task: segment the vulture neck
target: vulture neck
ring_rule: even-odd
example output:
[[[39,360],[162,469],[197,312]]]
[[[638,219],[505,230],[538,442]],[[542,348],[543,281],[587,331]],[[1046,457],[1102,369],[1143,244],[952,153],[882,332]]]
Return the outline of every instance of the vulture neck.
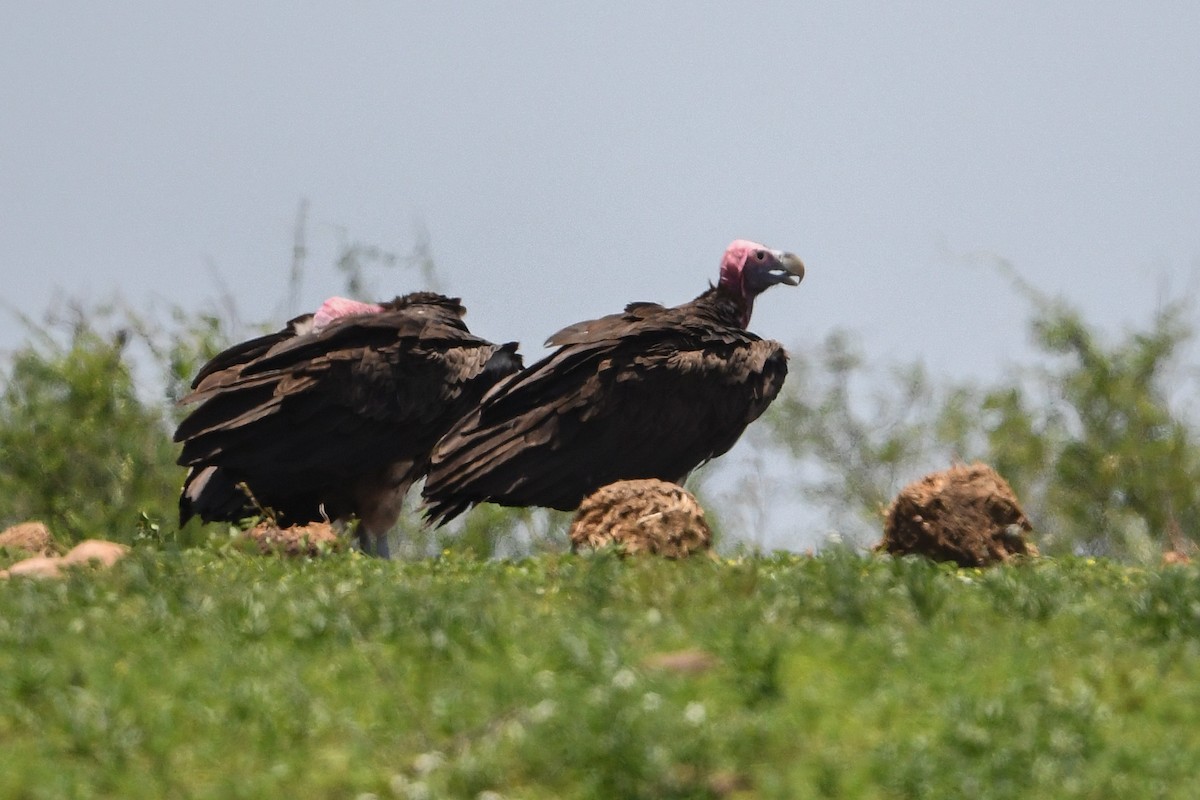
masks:
[[[711,287],[692,302],[693,306],[720,324],[746,329],[749,324],[753,308],[753,297],[747,297],[740,293],[735,293],[719,285]]]

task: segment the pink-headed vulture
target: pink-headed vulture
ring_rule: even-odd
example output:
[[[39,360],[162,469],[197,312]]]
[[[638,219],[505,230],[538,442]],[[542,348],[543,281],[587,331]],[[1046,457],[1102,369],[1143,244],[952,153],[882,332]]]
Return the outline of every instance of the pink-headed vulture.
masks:
[[[805,271],[798,256],[739,239],[725,250],[718,283],[690,302],[672,308],[652,303],[632,303],[621,313],[570,325],[549,338],[547,345],[558,349],[532,366],[501,381],[486,394],[478,406],[454,424],[435,448],[423,492],[428,520],[440,525],[479,502],[573,510],[590,493],[617,480],[654,478],[681,483],[695,467],[728,451],[750,423],[760,416],[780,391],[788,369],[784,347],[746,331],[756,296],[776,284],[798,285]]]
[[[471,334],[462,320],[465,310],[459,300],[421,291],[375,305],[331,297],[317,312],[292,319],[284,329],[234,346],[217,355],[200,370],[182,403],[196,405],[175,431],[175,441],[184,444],[178,463],[190,467],[180,498],[180,520],[235,521],[268,511],[282,527],[325,519],[340,521],[359,520],[357,533],[362,550],[387,557],[387,532],[396,523],[408,487],[427,472],[432,447],[456,420],[471,409],[491,386],[522,367],[515,343],[497,345]]]

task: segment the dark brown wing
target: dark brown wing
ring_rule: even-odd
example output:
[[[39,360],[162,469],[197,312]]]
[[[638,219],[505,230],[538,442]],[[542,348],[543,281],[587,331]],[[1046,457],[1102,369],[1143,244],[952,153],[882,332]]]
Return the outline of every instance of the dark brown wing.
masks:
[[[668,326],[675,322],[677,315],[673,314],[676,309],[666,308],[656,303],[641,302],[627,304],[624,312],[610,315],[597,319],[578,322],[564,328],[551,335],[545,342],[546,346],[559,346],[613,340],[650,331],[656,324]]]
[[[499,346],[469,334],[457,316],[434,307],[416,306],[338,320],[322,331],[279,340],[251,361],[211,372],[185,401],[200,403],[178,428],[174,437],[184,445],[178,462],[194,468],[184,492],[202,479],[223,489],[245,481],[258,502],[294,522],[319,518],[322,503],[329,518],[363,511],[355,507],[359,484],[368,476],[390,475],[393,483],[405,485],[424,471],[430,451],[440,435],[496,381],[520,367],[514,344]],[[205,508],[219,509],[229,505],[229,497],[219,497],[194,509],[206,519],[229,518],[205,513]],[[220,475],[204,474],[205,467],[219,467]]]
[[[205,380],[218,373],[238,370],[261,356],[280,343],[311,331],[312,327],[313,314],[306,314],[294,318],[281,330],[245,341],[227,348],[207,362],[198,372],[191,384],[192,389],[198,388]]]
[[[727,451],[776,396],[786,376],[786,356],[780,344],[763,340],[743,330],[712,323],[688,309],[640,305],[621,314],[571,326],[550,338],[564,346],[541,362],[497,385],[475,409],[456,424],[436,447],[424,492],[429,519],[441,523],[479,502],[572,509],[591,491],[619,479],[651,478],[680,481],[696,466]]]

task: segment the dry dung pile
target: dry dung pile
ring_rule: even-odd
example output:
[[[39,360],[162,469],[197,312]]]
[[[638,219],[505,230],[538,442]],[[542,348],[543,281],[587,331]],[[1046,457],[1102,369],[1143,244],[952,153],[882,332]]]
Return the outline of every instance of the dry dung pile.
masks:
[[[694,496],[678,485],[654,479],[619,481],[600,488],[583,500],[568,533],[574,550],[615,545],[627,553],[649,553],[671,558],[680,558],[711,548],[712,535],[701,507]]]
[[[262,555],[278,555],[314,557],[329,552],[343,549],[345,542],[327,521],[281,528],[268,520],[259,523],[244,533],[245,537],[256,545]]]
[[[56,551],[54,542],[49,530],[46,525],[38,521],[29,521],[12,526],[0,533],[0,547],[24,551],[35,554],[44,555],[53,555]]]
[[[992,467],[978,463],[970,465],[958,465],[946,470],[930,474],[904,488],[887,508],[883,541],[875,549],[897,555],[916,554],[938,561],[952,561],[963,567],[987,566],[1007,561],[1016,556],[1037,556],[1039,551],[1025,538],[1032,528],[1009,484]]]

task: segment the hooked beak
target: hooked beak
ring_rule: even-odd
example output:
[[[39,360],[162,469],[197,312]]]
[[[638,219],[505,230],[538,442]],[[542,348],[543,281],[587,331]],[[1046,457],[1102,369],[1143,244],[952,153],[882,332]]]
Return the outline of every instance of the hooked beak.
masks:
[[[771,251],[779,265],[769,270],[770,276],[777,282],[796,287],[804,277],[805,271],[803,263],[799,257],[789,252],[777,251]]]

